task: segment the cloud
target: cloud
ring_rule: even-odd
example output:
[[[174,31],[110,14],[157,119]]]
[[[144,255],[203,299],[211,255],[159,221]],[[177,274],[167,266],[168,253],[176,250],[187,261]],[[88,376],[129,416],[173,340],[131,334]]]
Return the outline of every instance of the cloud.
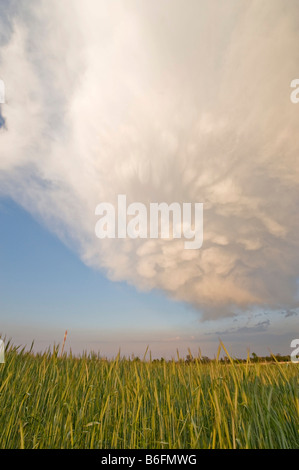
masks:
[[[286,318],[294,316],[297,316],[299,313],[298,311],[294,310],[288,310],[287,312],[286,310],[284,317],[285,315],[285,319]]]
[[[234,335],[253,334],[267,331],[270,325],[270,321],[269,320],[265,320],[265,321],[260,322],[255,325],[251,327],[246,326],[235,329],[233,328],[229,328],[225,330],[221,331],[217,331],[215,334],[224,336],[225,335]]]
[[[205,318],[216,318],[255,306],[290,309],[296,306],[299,257],[298,224],[299,183],[298,142],[299,108],[290,101],[290,83],[298,74],[299,49],[298,2],[290,0],[286,6],[284,0],[241,2],[230,0],[226,2],[190,0],[187,4],[181,0],[109,2],[98,0],[33,1],[29,5],[23,1],[10,3],[10,14],[2,31],[0,55],[0,74],[6,85],[6,103],[1,110],[7,127],[0,132],[0,185],[2,195],[7,195],[23,206],[74,249],[85,263],[103,271],[111,280],[124,280],[142,290],[160,289],[171,297],[195,305]],[[118,194],[126,194],[129,202],[195,202],[204,202],[204,242],[202,249],[192,252],[184,250],[184,240],[98,240],[95,235],[95,207],[101,202],[116,203]]]
[[[268,329],[270,325],[270,321],[269,320],[265,320],[267,321],[260,322],[255,325],[256,326],[250,327],[242,327],[237,330],[237,333],[241,333],[239,334],[245,333],[247,334],[263,332],[267,330]]]

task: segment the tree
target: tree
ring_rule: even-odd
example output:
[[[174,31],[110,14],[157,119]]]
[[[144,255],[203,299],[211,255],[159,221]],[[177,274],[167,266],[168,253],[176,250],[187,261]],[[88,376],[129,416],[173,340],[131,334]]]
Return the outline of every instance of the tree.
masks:
[[[253,362],[258,362],[258,357],[256,353],[254,351],[252,354]]]

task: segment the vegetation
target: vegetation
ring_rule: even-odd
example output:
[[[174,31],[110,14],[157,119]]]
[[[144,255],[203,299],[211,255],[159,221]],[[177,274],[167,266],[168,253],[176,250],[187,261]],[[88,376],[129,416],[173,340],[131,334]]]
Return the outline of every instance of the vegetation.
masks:
[[[0,421],[1,427],[0,448],[28,448],[175,449],[218,448],[299,448],[299,420],[298,365],[281,363],[274,360],[270,365],[252,361],[249,357],[245,363],[238,363],[227,356],[228,362],[219,360],[219,349],[216,361],[204,361],[190,357],[188,361],[175,360],[169,361],[134,360],[117,357],[113,360],[102,359],[95,354],[85,354],[79,358],[66,353],[59,355],[58,347],[41,354],[35,354],[21,350],[10,344],[6,349],[6,364],[0,364]]]

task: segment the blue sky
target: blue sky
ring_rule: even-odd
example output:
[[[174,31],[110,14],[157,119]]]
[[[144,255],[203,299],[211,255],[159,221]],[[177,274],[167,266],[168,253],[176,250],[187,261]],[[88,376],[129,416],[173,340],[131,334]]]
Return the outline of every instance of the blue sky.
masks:
[[[262,354],[268,354],[268,347],[275,348],[275,352],[287,353],[288,340],[293,338],[289,328],[296,315],[291,315],[285,320],[287,328],[277,336],[277,332],[268,330],[270,321],[264,313],[258,311],[237,319],[202,323],[198,311],[184,303],[177,302],[167,298],[162,292],[140,293],[133,287],[121,282],[111,282],[100,272],[88,267],[54,235],[22,208],[7,198],[2,198],[0,205],[0,280],[1,292],[0,301],[2,334],[12,338],[17,344],[28,345],[34,340],[36,350],[44,350],[55,344],[61,344],[65,330],[68,330],[67,346],[77,353],[94,350],[110,357],[116,355],[119,349],[125,355],[143,355],[148,345],[154,357],[169,357],[176,356],[177,347],[182,357],[188,354],[188,347],[195,355],[200,347],[203,354],[214,357],[218,346],[218,339],[226,340],[227,345],[234,354],[244,356],[248,347]],[[281,319],[278,315],[276,320],[281,330]]]
[[[74,333],[78,344],[73,344],[73,348],[77,353],[84,348],[89,349],[98,348],[109,354],[123,343],[127,353],[139,353],[146,348],[146,341],[156,342],[164,338],[166,342],[183,332],[187,321],[192,325],[197,319],[194,310],[184,304],[168,300],[160,293],[142,293],[124,283],[118,282],[111,282],[101,273],[86,266],[65,246],[59,240],[22,208],[9,199],[0,199],[0,258],[1,266],[0,277],[1,295],[0,300],[2,332],[12,337],[18,342],[30,344],[33,339],[41,349],[62,339],[65,329],[69,331],[70,342]],[[140,336],[142,345],[134,346]],[[106,342],[112,343],[112,347],[106,346]],[[83,336],[80,344],[79,335]]]

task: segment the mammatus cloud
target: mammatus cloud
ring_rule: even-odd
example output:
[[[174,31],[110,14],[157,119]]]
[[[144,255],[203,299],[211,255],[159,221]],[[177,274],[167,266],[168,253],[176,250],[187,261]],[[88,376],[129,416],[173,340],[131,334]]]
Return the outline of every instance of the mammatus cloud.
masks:
[[[297,0],[262,2],[175,0],[160,2],[139,1],[113,2],[94,0],[35,1],[6,2],[5,7],[10,9],[0,52],[0,74],[6,85],[6,103],[1,110],[6,126],[0,129],[0,186],[2,195],[8,195],[40,219],[63,240],[75,248],[85,263],[104,270],[112,280],[124,280],[141,289],[161,289],[171,297],[191,303],[201,310],[205,318],[224,316],[254,305],[290,309],[297,305],[297,283],[299,256],[298,221],[299,185],[299,108],[290,101],[290,81],[299,75],[299,5]],[[128,202],[194,202],[204,202],[204,241],[201,250],[184,250],[184,240],[98,240],[95,235],[95,207],[101,202],[116,202],[118,194],[126,194]]]

